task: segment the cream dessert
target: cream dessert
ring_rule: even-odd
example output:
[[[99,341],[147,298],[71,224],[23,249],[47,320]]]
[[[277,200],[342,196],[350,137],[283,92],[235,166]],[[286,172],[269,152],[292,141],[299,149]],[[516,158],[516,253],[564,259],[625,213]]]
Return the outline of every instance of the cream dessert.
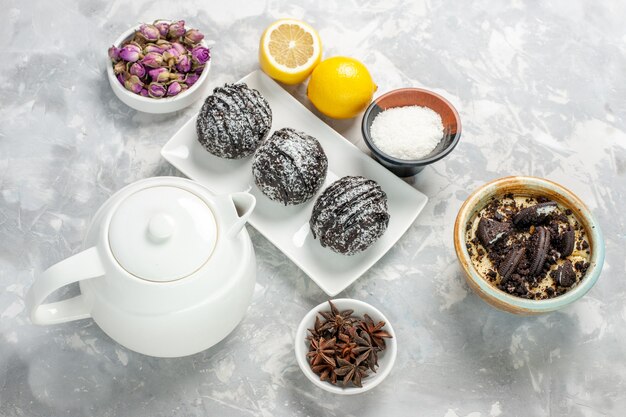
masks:
[[[473,265],[488,282],[505,292],[523,298],[540,300],[560,296],[577,285],[584,277],[589,266],[590,246],[584,229],[573,211],[546,198],[506,194],[500,197],[495,197],[466,225],[466,243]]]

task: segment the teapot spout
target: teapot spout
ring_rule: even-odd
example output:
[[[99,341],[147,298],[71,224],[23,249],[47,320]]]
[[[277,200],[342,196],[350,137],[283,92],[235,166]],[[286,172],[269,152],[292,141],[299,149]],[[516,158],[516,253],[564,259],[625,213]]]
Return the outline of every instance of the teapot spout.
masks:
[[[228,195],[228,198],[231,200],[235,210],[235,219],[234,221],[228,230],[227,235],[230,238],[235,238],[240,233],[256,205],[256,198],[248,192],[239,192]]]

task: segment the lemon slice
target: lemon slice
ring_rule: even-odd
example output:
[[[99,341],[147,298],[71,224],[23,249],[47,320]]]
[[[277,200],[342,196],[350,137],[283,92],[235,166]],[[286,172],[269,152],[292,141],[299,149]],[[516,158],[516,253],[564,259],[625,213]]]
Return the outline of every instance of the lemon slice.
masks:
[[[301,21],[293,19],[281,19],[270,25],[264,32],[260,40],[259,57],[261,69],[271,77],[286,84],[296,84],[305,80],[321,60],[321,43],[318,33],[309,25]]]

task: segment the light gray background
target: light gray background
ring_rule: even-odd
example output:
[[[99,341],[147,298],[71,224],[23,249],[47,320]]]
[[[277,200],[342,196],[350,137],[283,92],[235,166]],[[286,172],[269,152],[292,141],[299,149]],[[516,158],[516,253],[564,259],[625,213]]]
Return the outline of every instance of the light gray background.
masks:
[[[623,416],[626,411],[626,224],[626,134],[623,126],[626,113],[626,3],[619,1],[435,1],[335,2],[163,1],[0,1],[0,408],[1,416],[392,416],[415,415],[444,417],[545,416]],[[134,180],[156,175],[181,175],[160,158],[159,148],[201,105],[162,117],[136,113],[115,98],[105,77],[106,48],[126,27],[145,20],[183,17],[213,40],[212,85],[235,81],[257,68],[257,47],[261,31],[280,16],[302,17],[320,31],[326,57],[342,54],[359,58],[369,67],[381,93],[404,86],[423,86],[447,96],[459,110],[464,126],[462,141],[448,158],[426,169],[413,184],[431,199],[411,229],[375,267],[341,295],[364,300],[382,309],[398,332],[399,352],[395,369],[383,384],[366,396],[343,398],[324,393],[305,380],[292,355],[292,337],[303,314],[327,297],[302,272],[257,232],[250,230],[258,256],[258,284],[247,317],[231,336],[211,350],[184,359],[160,360],[133,353],[111,341],[91,320],[38,328],[28,322],[22,298],[38,272],[79,250],[83,234],[95,210],[115,191]],[[576,192],[596,214],[605,231],[607,255],[603,275],[588,295],[564,311],[533,318],[518,318],[493,310],[468,290],[453,252],[452,227],[458,208],[471,191],[488,180],[511,174],[530,174],[558,181]],[[356,120],[328,123],[363,148]],[[304,103],[305,85],[290,91]]]

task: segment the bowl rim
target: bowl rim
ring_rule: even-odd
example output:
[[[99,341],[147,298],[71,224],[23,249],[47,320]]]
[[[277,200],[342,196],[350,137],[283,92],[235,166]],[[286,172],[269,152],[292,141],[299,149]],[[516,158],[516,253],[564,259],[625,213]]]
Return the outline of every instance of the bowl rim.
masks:
[[[469,195],[461,207],[457,215],[454,227],[454,242],[456,254],[467,277],[487,296],[496,300],[500,303],[529,313],[542,313],[556,310],[564,307],[574,302],[586,294],[598,280],[604,262],[605,246],[603,235],[599,223],[584,203],[573,193],[568,189],[557,183],[544,178],[529,176],[508,176],[493,180],[482,185]],[[569,202],[570,207],[575,207],[579,214],[589,226],[586,231],[591,235],[592,247],[589,261],[590,267],[585,276],[577,286],[564,294],[553,298],[542,300],[529,300],[509,294],[495,287],[486,280],[474,267],[465,244],[465,230],[467,222],[476,211],[476,207],[481,199],[488,196],[497,194],[501,185],[511,181],[517,181],[526,185],[531,184],[545,188],[557,193]]]
[[[114,73],[110,57],[106,54],[107,66],[107,74],[112,86],[127,96],[140,102],[159,104],[172,103],[183,99],[198,89],[204,82],[207,78],[211,65],[212,59],[209,59],[196,83],[183,92],[173,97],[159,98],[145,97],[134,93],[121,86],[117,78]],[[140,28],[143,23],[141,23],[131,27],[125,31],[114,41],[113,45],[118,47],[136,31]],[[199,43],[207,48],[208,45],[204,39]],[[164,19],[159,19],[158,22],[172,22],[172,20]]]
[[[374,99],[369,105],[364,113],[361,123],[361,132],[365,142],[369,149],[378,157],[389,163],[400,166],[424,166],[435,162],[447,156],[457,145],[460,139],[462,131],[462,126],[459,114],[455,107],[445,98],[441,95],[430,90],[414,87],[404,87],[389,91]],[[457,127],[456,132],[450,144],[440,152],[430,157],[413,160],[400,159],[389,155],[380,150],[373,142],[370,133],[370,128],[373,121],[369,121],[370,116],[374,108],[380,100],[406,91],[410,91],[424,93],[440,101],[451,110],[454,116]],[[418,102],[413,105],[420,105]],[[407,106],[397,106],[401,108]]]
[[[345,388],[333,385],[328,382],[320,380],[318,375],[313,372],[306,358],[305,344],[300,342],[305,341],[308,327],[313,323],[318,312],[328,308],[328,301],[325,301],[312,308],[302,319],[295,334],[294,345],[294,351],[298,365],[306,377],[316,386],[328,392],[341,395],[351,395],[360,394],[368,391],[379,385],[390,373],[394,365],[397,355],[397,336],[387,317],[375,307],[363,301],[347,298],[341,298],[337,299],[329,299],[340,309],[354,309],[355,313],[359,315],[361,311],[371,310],[375,315],[374,320],[385,321],[385,330],[391,334],[392,338],[387,340],[387,347],[384,352],[386,359],[386,366],[378,368],[376,373],[370,374],[368,378],[364,379],[362,388],[351,386]]]

